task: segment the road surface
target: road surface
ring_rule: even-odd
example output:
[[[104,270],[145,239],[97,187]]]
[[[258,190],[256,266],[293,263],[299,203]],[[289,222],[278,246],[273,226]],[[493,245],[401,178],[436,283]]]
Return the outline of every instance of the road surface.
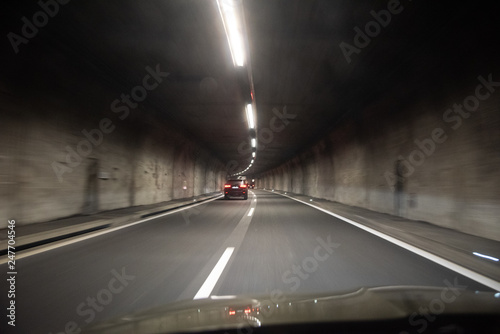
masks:
[[[217,199],[180,212],[167,215],[109,233],[20,259],[16,263],[18,273],[16,284],[16,326],[14,331],[2,321],[0,332],[31,333],[67,333],[115,316],[187,299],[197,299],[215,295],[239,295],[262,296],[277,292],[288,294],[329,293],[344,292],[362,287],[404,285],[446,286],[446,282],[460,285],[472,290],[491,290],[485,286],[378,237],[318,210],[277,194],[253,189],[247,201]],[[0,271],[8,272],[6,264],[1,264]]]

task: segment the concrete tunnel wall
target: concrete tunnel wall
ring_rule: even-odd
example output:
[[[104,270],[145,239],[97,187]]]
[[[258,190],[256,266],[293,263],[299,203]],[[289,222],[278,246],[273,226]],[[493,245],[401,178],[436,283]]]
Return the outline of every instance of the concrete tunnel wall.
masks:
[[[122,121],[109,111],[109,103],[113,100],[114,92],[107,92],[99,97],[79,99],[76,95],[69,99],[47,93],[25,98],[16,95],[2,94],[2,121],[0,125],[0,165],[2,186],[0,196],[2,203],[0,215],[6,219],[0,223],[0,227],[7,227],[7,218],[15,220],[19,225],[42,222],[79,214],[87,214],[139,205],[153,204],[171,200],[190,197],[222,190],[226,175],[224,164],[168,122],[160,120],[142,108],[133,111],[128,119]],[[95,144],[89,147],[82,142],[89,141],[81,131],[93,132]],[[68,156],[71,150],[82,153],[79,157],[71,156],[68,163]],[[100,129],[102,139],[91,129]]]
[[[405,93],[401,90],[389,92],[384,98],[374,102],[356,119],[351,118],[330,134],[286,163],[257,177],[257,187],[297,193],[412,219],[426,221],[437,225],[500,241],[500,89],[500,85],[484,87],[482,80],[472,77],[468,84],[452,87],[445,83],[429,91]],[[451,111],[455,103],[465,105],[462,114]],[[498,73],[491,79],[496,82],[500,81]],[[404,106],[397,101],[413,101]],[[481,76],[489,82],[487,73]]]

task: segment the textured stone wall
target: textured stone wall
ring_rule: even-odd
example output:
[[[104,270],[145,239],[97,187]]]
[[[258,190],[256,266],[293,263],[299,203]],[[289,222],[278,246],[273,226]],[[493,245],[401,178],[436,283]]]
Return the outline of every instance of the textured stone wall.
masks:
[[[0,195],[2,203],[0,214],[4,217],[13,217],[21,224],[37,223],[78,214],[86,214],[138,205],[152,204],[222,190],[225,175],[223,164],[169,123],[159,121],[144,110],[134,110],[134,115],[123,121],[110,112],[109,105],[100,101],[79,101],[59,99],[55,96],[30,96],[29,100],[21,97],[4,94],[2,98],[2,121],[0,125]],[[95,112],[95,108],[102,108],[102,112]],[[7,218],[0,224],[6,225]],[[85,110],[94,112],[87,114]]]
[[[374,102],[355,119],[351,118],[315,145],[278,168],[260,175],[256,186],[298,193],[422,221],[493,239],[500,240],[500,73],[486,73],[471,77],[460,85],[456,83],[440,86],[447,93],[420,94],[416,92],[397,95],[394,91]],[[401,99],[412,102],[401,106]]]

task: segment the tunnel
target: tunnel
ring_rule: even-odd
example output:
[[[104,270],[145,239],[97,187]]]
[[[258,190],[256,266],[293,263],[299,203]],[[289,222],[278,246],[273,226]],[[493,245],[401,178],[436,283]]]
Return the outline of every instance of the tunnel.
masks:
[[[0,71],[0,146],[2,271],[17,281],[5,286],[5,307],[18,305],[0,325],[4,333],[53,332],[74,333],[112,317],[180,300],[216,299],[216,295],[269,295],[269,291],[310,294],[385,286],[462,286],[464,291],[500,291],[500,120],[499,5],[491,3],[441,1],[213,0],[113,1],[25,0],[5,3],[1,14],[3,36]],[[224,319],[242,312],[259,323],[269,321],[254,301],[242,308],[219,302],[232,310]],[[403,323],[414,330],[442,325],[420,315]],[[222,269],[211,290],[206,284],[220,262]],[[162,321],[180,325],[180,315]],[[234,202],[228,195],[229,190],[238,190]]]

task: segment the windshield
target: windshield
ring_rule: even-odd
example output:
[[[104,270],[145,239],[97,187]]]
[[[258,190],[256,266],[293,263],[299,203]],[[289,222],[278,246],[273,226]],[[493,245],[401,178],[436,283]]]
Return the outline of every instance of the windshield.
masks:
[[[372,1],[289,0],[112,0],[108,1],[24,0],[4,3],[1,15],[2,41],[0,72],[1,121],[0,126],[0,227],[3,317],[0,323],[1,333],[59,333],[102,332],[115,326],[131,326],[142,333],[262,327],[286,324],[385,321],[397,319],[400,332],[422,332],[448,327],[448,316],[498,316],[500,291],[500,126],[499,5],[490,3],[394,0]]]

